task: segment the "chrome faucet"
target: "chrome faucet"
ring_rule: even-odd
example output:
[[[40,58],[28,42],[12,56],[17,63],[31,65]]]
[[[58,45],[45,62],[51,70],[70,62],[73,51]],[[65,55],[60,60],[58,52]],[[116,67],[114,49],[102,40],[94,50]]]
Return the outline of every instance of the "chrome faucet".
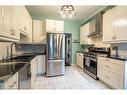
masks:
[[[10,55],[11,59],[13,56],[13,45],[16,45],[20,48],[19,44],[17,42],[13,42],[12,44],[11,42],[10,49]]]

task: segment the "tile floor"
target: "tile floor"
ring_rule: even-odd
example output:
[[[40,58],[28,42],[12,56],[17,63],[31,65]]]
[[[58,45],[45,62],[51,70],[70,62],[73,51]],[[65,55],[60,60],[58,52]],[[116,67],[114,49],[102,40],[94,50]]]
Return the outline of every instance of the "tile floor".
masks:
[[[35,80],[33,85],[31,85],[31,88],[34,89],[111,89],[107,87],[107,86],[100,82],[95,80],[83,72],[82,69],[78,68],[80,67],[74,66],[68,66],[68,68],[67,66],[65,70],[65,74],[64,76],[50,77],[38,76],[36,80]]]

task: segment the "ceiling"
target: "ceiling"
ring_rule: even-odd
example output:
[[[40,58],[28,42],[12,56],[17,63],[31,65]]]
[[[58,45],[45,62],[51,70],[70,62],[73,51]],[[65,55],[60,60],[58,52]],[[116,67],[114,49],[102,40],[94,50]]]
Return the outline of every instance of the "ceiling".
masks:
[[[63,18],[59,16],[59,11],[60,13],[61,6],[26,6],[27,9],[30,14],[41,16],[50,18],[59,19],[63,19]],[[70,19],[67,20],[74,20],[79,21],[83,20],[89,16],[93,13],[99,8],[103,6],[74,6],[75,12],[76,12],[76,16],[74,16]]]

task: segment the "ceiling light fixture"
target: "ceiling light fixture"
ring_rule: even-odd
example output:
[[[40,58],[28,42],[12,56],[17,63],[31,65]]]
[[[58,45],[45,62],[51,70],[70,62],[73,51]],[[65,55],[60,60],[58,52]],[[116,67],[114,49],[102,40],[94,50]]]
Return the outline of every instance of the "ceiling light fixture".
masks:
[[[72,16],[76,15],[75,10],[74,12],[74,7],[71,5],[64,5],[61,7],[60,16],[64,17],[63,18],[67,17],[72,18]]]

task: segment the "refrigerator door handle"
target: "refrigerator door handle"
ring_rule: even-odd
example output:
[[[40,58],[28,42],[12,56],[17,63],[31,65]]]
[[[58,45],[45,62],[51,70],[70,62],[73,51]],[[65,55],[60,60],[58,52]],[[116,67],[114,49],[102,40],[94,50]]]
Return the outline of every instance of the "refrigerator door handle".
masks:
[[[61,62],[63,60],[49,60],[46,62]]]

